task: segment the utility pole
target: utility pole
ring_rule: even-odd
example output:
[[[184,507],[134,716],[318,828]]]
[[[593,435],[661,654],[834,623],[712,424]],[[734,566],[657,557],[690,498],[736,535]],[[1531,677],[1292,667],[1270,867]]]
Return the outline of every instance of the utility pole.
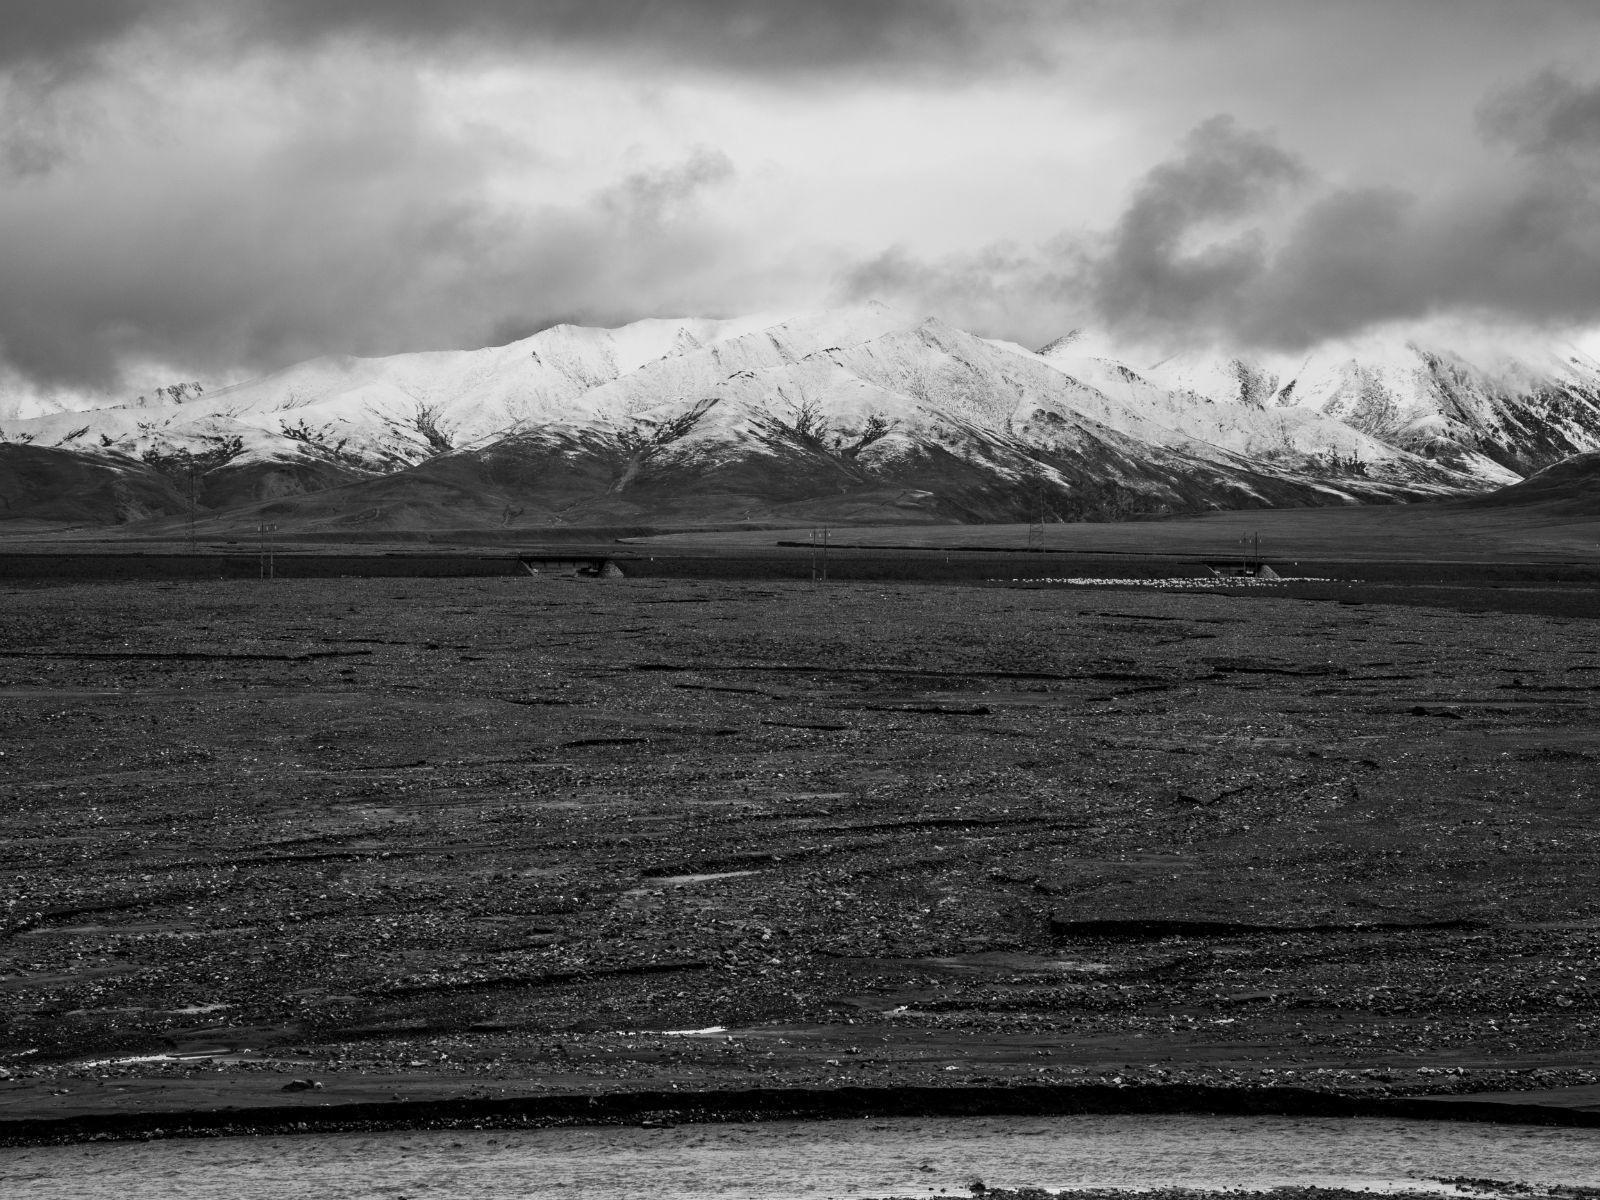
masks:
[[[1044,549],[1045,521],[1045,511],[1044,494],[1042,484],[1036,484],[1033,497],[1034,501],[1032,515],[1028,529],[1027,546],[1029,550],[1040,550]]]
[[[1259,544],[1259,530],[1254,533],[1243,535],[1240,540],[1240,544],[1244,548],[1241,552],[1243,573],[1247,575],[1254,575],[1259,574],[1261,564]]]
[[[197,487],[197,470],[195,464],[191,462],[188,468],[189,499],[188,530],[188,549],[191,554],[196,553]]]
[[[275,571],[274,550],[270,535],[278,529],[277,525],[263,522],[258,525],[258,532],[260,536],[260,579],[265,580],[275,579]]]
[[[809,534],[811,573],[812,583],[826,582],[828,566],[827,558],[829,535],[829,528],[812,529]]]

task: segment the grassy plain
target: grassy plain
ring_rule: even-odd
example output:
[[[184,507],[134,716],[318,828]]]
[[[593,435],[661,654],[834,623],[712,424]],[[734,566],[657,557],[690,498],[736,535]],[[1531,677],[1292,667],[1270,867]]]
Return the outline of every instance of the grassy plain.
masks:
[[[1226,511],[1192,517],[1105,523],[1051,523],[1039,525],[853,525],[830,528],[830,540],[844,545],[930,549],[971,549],[1036,548],[1060,553],[1224,559],[1237,556],[1258,538],[1262,556],[1280,564],[1301,560],[1355,562],[1600,563],[1600,516],[1552,505],[1491,507],[1454,503]],[[722,530],[672,532],[647,539],[650,544],[734,551],[770,543],[775,535],[769,530]],[[787,536],[809,538],[814,530],[802,529]]]

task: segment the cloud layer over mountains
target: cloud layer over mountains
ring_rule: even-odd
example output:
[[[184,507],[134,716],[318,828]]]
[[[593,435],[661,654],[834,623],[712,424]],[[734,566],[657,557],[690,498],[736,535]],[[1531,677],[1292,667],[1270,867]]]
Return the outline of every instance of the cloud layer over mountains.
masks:
[[[1446,312],[1561,327],[1592,325],[1600,311],[1600,84],[1585,87],[1553,70],[1516,89],[1497,95],[1480,110],[1486,140],[1510,147],[1509,161],[1469,189],[1428,196],[1395,186],[1333,186],[1317,179],[1310,164],[1227,117],[1211,117],[1189,133],[1174,156],[1152,168],[1136,186],[1126,209],[1110,230],[1082,237],[1062,237],[1027,252],[1001,245],[928,263],[892,250],[852,270],[848,285],[852,296],[889,295],[909,304],[928,293],[951,305],[965,295],[1005,296],[1003,309],[982,313],[985,324],[1004,326],[1022,320],[1022,313],[1086,302],[1090,320],[1168,344],[1195,338],[1240,346],[1299,349],[1388,321],[1418,320]]]
[[[229,379],[325,352],[381,353],[502,342],[566,318],[607,325],[650,314],[774,311],[871,296],[1033,344],[1085,323],[1158,344],[1211,341],[1279,349],[1303,347],[1380,323],[1459,314],[1478,320],[1579,329],[1600,326],[1600,86],[1590,64],[1600,41],[1600,9],[1565,0],[1511,6],[1470,0],[1339,6],[1257,0],[1180,0],[1139,6],[1030,0],[779,3],[774,0],[211,0],[65,0],[7,4],[0,47],[0,389],[138,389],[177,378]]]

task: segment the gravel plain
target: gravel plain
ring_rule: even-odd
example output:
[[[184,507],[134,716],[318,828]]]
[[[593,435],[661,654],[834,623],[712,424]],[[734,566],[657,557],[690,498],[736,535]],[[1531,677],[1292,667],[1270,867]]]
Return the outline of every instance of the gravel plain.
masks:
[[[0,636],[0,887],[0,1137],[116,1136],[109,1119],[211,1113],[221,1129],[304,1111],[303,1121],[447,1119],[449,1104],[500,1104],[652,1094],[614,1120],[680,1120],[669,1095],[874,1095],[1088,1088],[1159,1109],[1165,1093],[1371,1098],[1538,1095],[1563,1112],[1600,1112],[1600,827],[1600,640],[1565,592],[1559,616],[1285,596],[1074,587],[642,578],[603,581],[512,577],[29,584],[6,587]]]

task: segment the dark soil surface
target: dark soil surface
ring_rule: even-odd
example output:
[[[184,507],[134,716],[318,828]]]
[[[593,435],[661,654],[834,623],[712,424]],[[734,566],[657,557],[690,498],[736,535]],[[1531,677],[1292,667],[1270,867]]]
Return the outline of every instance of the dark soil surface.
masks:
[[[0,640],[0,887],[0,1137],[47,1136],[11,1121],[208,1114],[219,1124],[358,1113],[396,1122],[410,1104],[510,1105],[535,1097],[686,1096],[879,1095],[917,1088],[1042,1095],[1324,1096],[1346,1102],[1496,1095],[1590,1118],[1600,1111],[1600,642],[1592,619],[1303,598],[1071,588],[649,579],[582,581],[508,576],[5,585]]]

